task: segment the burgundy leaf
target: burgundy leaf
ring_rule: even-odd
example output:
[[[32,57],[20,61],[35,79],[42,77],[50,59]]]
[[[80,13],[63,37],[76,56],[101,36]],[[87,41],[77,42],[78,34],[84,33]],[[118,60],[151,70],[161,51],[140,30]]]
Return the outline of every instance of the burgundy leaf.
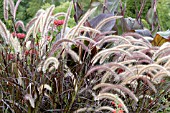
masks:
[[[143,36],[145,36],[152,37],[152,36],[151,32],[147,29],[138,29],[140,30],[135,30],[135,32]]]
[[[78,3],[79,2],[75,2],[74,5],[75,15],[74,13],[74,18],[76,22],[77,24],[78,22],[78,21],[83,14],[83,10],[82,9]]]
[[[100,14],[91,20],[89,22],[92,28],[94,28],[103,20],[109,17],[114,16],[113,14]],[[101,27],[100,31],[102,32],[111,31],[115,24],[116,20],[115,19],[108,22],[103,26]]]

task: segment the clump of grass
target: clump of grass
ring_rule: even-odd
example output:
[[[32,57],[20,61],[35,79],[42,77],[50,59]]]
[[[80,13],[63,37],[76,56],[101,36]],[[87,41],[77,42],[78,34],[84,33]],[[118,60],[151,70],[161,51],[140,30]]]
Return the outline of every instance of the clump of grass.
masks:
[[[108,35],[100,32],[100,28],[111,19],[117,19],[121,16],[114,16],[107,19],[99,24],[96,29],[88,27],[83,25],[91,14],[94,13],[95,9],[90,9],[79,22],[76,26],[67,31],[67,24],[71,10],[72,2],[66,13],[60,13],[52,15],[55,6],[52,6],[45,11],[40,10],[36,16],[26,25],[26,35],[25,39],[19,39],[11,34],[13,32],[19,32],[14,27],[14,31],[8,31],[4,23],[0,20],[0,33],[3,38],[3,40],[0,45],[0,85],[1,89],[0,104],[0,112],[62,112],[66,113],[71,112],[111,112],[120,110],[127,113],[134,112],[156,112],[161,109],[163,111],[167,101],[160,102],[169,94],[169,86],[168,79],[163,82],[165,78],[170,76],[169,67],[169,52],[165,52],[161,50],[169,50],[167,45],[163,45],[159,48],[154,48],[146,38],[140,35],[134,33],[130,34],[126,33],[121,36],[110,34]],[[60,29],[54,25],[54,20],[60,16],[64,16],[65,18],[64,23]],[[53,37],[49,41],[47,36]],[[19,21],[20,24],[24,27],[21,21]],[[56,35],[60,37],[56,40]],[[85,33],[82,35],[82,29]],[[87,37],[87,33],[92,35],[88,36]],[[114,105],[110,104],[114,102]]]

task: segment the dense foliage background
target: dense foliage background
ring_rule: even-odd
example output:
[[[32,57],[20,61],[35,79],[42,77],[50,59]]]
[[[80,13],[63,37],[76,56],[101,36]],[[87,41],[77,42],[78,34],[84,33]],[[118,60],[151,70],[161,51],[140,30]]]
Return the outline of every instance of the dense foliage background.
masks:
[[[23,21],[26,23],[31,19],[40,8],[46,8],[50,6],[50,4],[55,4],[55,6],[59,6],[57,10],[56,8],[56,12],[66,11],[68,6],[68,2],[69,0],[31,0],[22,0],[17,13],[17,18]],[[145,4],[141,17],[144,21],[145,27],[148,27],[146,28],[150,29],[146,22],[146,16],[149,9],[151,8],[152,4],[151,0],[122,0],[123,5],[126,5],[125,17],[129,17],[136,18],[142,4],[142,2],[146,1],[145,2]],[[158,0],[157,7],[158,19],[159,17],[160,30],[161,30],[165,31],[169,29],[170,23],[169,19],[170,17],[170,10],[168,10],[170,6],[170,1],[168,0]],[[90,7],[89,3],[90,5],[91,0],[86,0],[86,2],[83,2],[83,0],[78,0],[80,4],[84,11],[87,11]],[[0,19],[3,20],[3,0],[0,0]],[[8,20],[7,24],[11,25],[11,22],[9,21]],[[67,2],[67,5],[60,5],[62,4],[66,4],[63,2]],[[15,2],[18,0],[14,0]],[[60,7],[62,8],[59,8]]]
[[[170,113],[170,43],[169,18],[169,0],[85,0],[28,0],[0,0],[0,112],[4,113],[8,112],[17,113],[51,113],[55,112],[64,113],[94,112],[121,113]],[[19,7],[15,4],[18,3]]]

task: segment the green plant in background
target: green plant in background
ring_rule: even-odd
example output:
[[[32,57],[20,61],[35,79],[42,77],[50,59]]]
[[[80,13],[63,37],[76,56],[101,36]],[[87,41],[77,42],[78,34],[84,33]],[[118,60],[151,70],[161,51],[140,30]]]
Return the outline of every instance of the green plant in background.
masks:
[[[0,18],[2,21],[4,17],[3,16],[3,0],[0,0]]]
[[[33,18],[38,10],[42,8],[45,9],[49,7],[50,7],[51,4],[55,4],[56,6],[54,13],[62,12],[66,12],[70,2],[67,0],[61,0],[57,1],[51,0],[32,0],[28,1],[21,1],[21,2],[17,10],[16,19],[17,20],[22,20],[24,23],[25,24],[29,22],[31,18]],[[4,21],[3,12],[3,0],[0,0],[0,19],[5,22],[7,26],[7,28],[12,29],[11,27],[12,25],[12,17],[11,19],[9,15],[9,20],[5,21]],[[74,11],[72,8],[71,19],[69,21],[69,27],[73,27],[75,24],[75,20],[74,22],[73,16]],[[14,3],[18,2],[16,1],[18,0],[14,0]],[[64,19],[62,18],[64,17],[60,18],[58,19]]]
[[[83,9],[83,10],[87,11],[90,7],[90,5],[89,5],[91,1],[92,0],[86,0],[86,2],[83,2],[83,0],[80,0],[78,1],[80,5]]]
[[[167,31],[166,30],[170,29],[170,8],[169,10],[170,6],[170,0],[158,0],[157,7],[158,18],[159,20],[160,26],[163,31]]]
[[[125,17],[129,17],[136,18],[137,15],[135,14],[138,13],[140,9],[141,7],[141,2],[145,0],[123,0],[123,3],[127,4],[126,5]],[[151,6],[151,0],[146,0],[146,1],[143,12],[142,13],[141,17],[142,19],[146,19],[146,15]],[[136,12],[137,10],[138,12]]]
[[[48,5],[46,4],[52,5],[50,4],[55,4],[56,6],[60,5],[60,0],[59,1],[57,0],[58,1],[54,0],[30,0],[32,1],[27,1],[27,6],[29,7],[25,8],[26,12],[26,13],[30,16],[26,18],[30,18],[29,19],[35,15],[38,10],[42,8],[43,5],[44,7]]]
[[[170,18],[170,11],[169,9],[170,5],[170,1],[168,0],[158,0],[157,5],[157,13],[158,17],[161,30],[165,31],[169,29],[170,29],[170,20],[169,22]],[[136,11],[139,11],[141,6],[141,1],[144,1],[142,0],[123,0],[124,2],[122,3],[126,3],[126,8],[125,17],[129,17],[136,18],[137,14],[136,16]],[[141,16],[142,19],[146,19],[146,16],[148,11],[151,7],[152,1],[150,0],[146,0],[145,6]],[[143,20],[144,24],[144,26],[148,28],[149,30],[150,28],[147,23],[147,22]]]
[[[131,17],[129,18],[137,18],[138,15],[140,11],[140,9],[142,5],[143,2],[144,7],[140,16],[143,26],[148,29],[152,29],[151,28],[147,21],[146,20],[146,16],[148,11],[151,7],[151,5],[152,1],[150,0],[122,0],[122,4],[125,8],[126,6],[126,9],[124,13],[125,15],[124,14],[125,18]]]
[[[53,13],[56,13],[63,12],[67,13],[67,10],[69,6],[70,2],[68,1],[66,2],[60,2],[62,3],[58,6],[56,6]],[[74,13],[74,8],[72,8],[70,18],[68,22],[68,27],[72,27],[76,25],[74,18],[73,19]],[[62,18],[64,17],[60,18],[58,19],[64,19]]]
[[[42,0],[32,0],[28,3],[29,5],[29,6],[26,10],[29,16],[33,17],[38,10],[40,9],[43,4],[44,4]],[[36,4],[36,5],[35,6],[35,4]]]
[[[59,6],[56,6],[53,12],[53,14],[60,13],[61,12],[65,12],[66,13],[70,3],[69,1],[65,2],[61,2]],[[74,10],[72,7],[70,18],[68,22],[68,27],[72,27],[76,25],[74,18],[73,19],[74,14]],[[47,3],[41,6],[42,9],[46,9],[50,7],[52,5],[49,3]],[[63,20],[65,18],[63,17],[59,17],[60,20]]]
[[[67,30],[70,24],[63,20],[73,19],[73,8],[71,11],[72,2],[62,2],[61,5],[63,7],[51,5],[47,3],[40,7],[45,10],[34,16],[32,21],[28,23],[25,31],[26,35],[22,33],[11,33],[18,28],[18,23],[22,26],[22,21],[16,21],[20,18],[15,19],[13,31],[9,30],[4,23],[0,20],[0,34],[2,38],[0,38],[0,89],[0,112],[9,112],[18,113],[22,112],[35,113],[54,112],[73,113],[86,112],[133,113],[168,112],[170,83],[169,85],[170,72],[169,68],[170,62],[170,54],[169,43],[165,43],[162,47],[156,47],[151,44],[149,38],[133,32],[125,33],[119,36],[113,34],[113,31],[102,32],[101,28],[109,28],[104,24],[109,24],[106,22],[122,18],[122,16],[111,16],[100,21],[94,19],[97,27],[93,28],[85,24],[91,15],[96,12],[95,8],[92,8],[83,15],[75,26],[70,28],[70,31]],[[54,32],[61,34],[57,40],[56,35]],[[116,21],[111,24],[115,25]],[[108,14],[101,14],[105,16]]]
[[[70,1],[71,0],[31,0],[29,1],[23,1],[28,4],[25,5],[29,7],[27,7],[25,8],[26,12],[28,15],[26,21],[29,17],[29,19],[34,16],[37,11],[42,8],[46,9],[46,8],[50,7],[48,6],[54,4],[56,6],[60,6],[62,3]],[[65,9],[66,9],[66,7],[62,7]],[[24,4],[23,6],[25,6]]]
[[[142,23],[145,28],[150,29],[150,26],[145,19],[141,19]]]
[[[56,6],[53,13],[66,12],[67,12],[68,8],[70,4],[70,2],[68,1],[66,2],[61,2],[59,6]],[[74,9],[72,7],[71,13],[71,17],[73,17],[74,13]]]

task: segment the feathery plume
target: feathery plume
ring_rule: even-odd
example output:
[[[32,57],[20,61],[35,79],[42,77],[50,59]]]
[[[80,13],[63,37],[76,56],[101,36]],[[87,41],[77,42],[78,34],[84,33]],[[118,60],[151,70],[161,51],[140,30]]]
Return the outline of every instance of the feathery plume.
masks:
[[[112,71],[109,67],[102,65],[98,66],[95,66],[90,69],[85,76],[85,78],[89,76],[89,75],[95,71],[101,70],[106,71],[106,70],[110,72],[114,75],[116,73]]]
[[[66,14],[63,26],[63,29],[61,33],[61,38],[64,38],[65,34],[65,32],[68,22],[70,16],[73,3],[71,0],[69,7],[67,11],[67,14]]]
[[[52,48],[50,52],[49,51],[49,56],[53,55],[55,51],[56,51],[58,46],[63,43],[65,42],[69,42],[75,44],[77,44],[75,42],[69,39],[61,39],[59,40],[53,44],[51,48]]]
[[[77,110],[72,113],[86,112],[90,112],[95,110],[94,109],[90,107],[86,107],[84,108],[80,108]]]
[[[107,87],[114,90],[115,89],[120,89],[120,91],[122,91],[128,94],[131,98],[135,100],[135,102],[138,102],[138,99],[132,91],[125,87],[121,85],[116,85],[108,83],[101,83],[96,85],[92,88],[95,90],[96,90],[101,87]]]
[[[20,20],[16,22],[15,25],[15,26],[18,31],[19,27],[21,27],[23,31],[26,31],[25,25],[24,25],[23,21]]]
[[[143,53],[139,51],[134,51],[132,54],[133,58],[131,59],[138,59],[136,60],[141,59],[143,59],[151,63],[153,63],[152,59],[150,57]]]
[[[136,76],[127,77],[123,80],[121,84],[123,85],[127,84],[131,84],[132,81],[136,79],[140,79],[145,83],[156,93],[157,91],[154,85],[149,81],[149,77],[142,75],[134,75]]]
[[[122,97],[126,98],[125,93],[119,89],[116,88],[111,88],[111,87],[105,87],[101,89],[101,91],[99,93],[105,93],[111,90],[117,91],[115,92],[116,94],[118,93],[118,94],[120,94]],[[116,93],[116,92],[118,92]]]
[[[32,35],[33,33],[33,38],[36,38],[36,36],[41,24],[41,21],[43,21],[44,16],[43,18],[44,15],[42,14],[40,14],[36,20],[33,27],[33,31]],[[40,45],[42,46],[41,43]]]
[[[170,63],[170,59],[167,61],[166,62],[164,65],[165,68],[169,67]]]
[[[149,71],[159,69],[161,71],[162,71],[166,72],[168,76],[170,76],[170,72],[167,71],[165,67],[164,69],[164,67],[157,64],[150,64],[143,67],[143,68],[139,70],[139,75],[142,75],[146,70],[146,73],[149,69]]]
[[[101,39],[98,43],[99,46],[101,47],[103,44],[104,43],[110,40],[114,40],[112,41],[117,40],[124,41],[125,44],[131,44],[131,42],[125,38],[120,36],[112,35],[110,36],[106,36]]]
[[[45,36],[45,34],[47,30],[47,25],[50,25],[48,24],[50,17],[51,19],[51,15],[55,7],[54,5],[50,5],[52,6],[48,8],[45,13],[43,17],[43,23],[41,27],[40,25],[40,29],[42,26],[42,31],[41,36]]]
[[[52,65],[56,68],[54,69],[57,69],[59,65],[59,62],[57,58],[53,57],[50,57],[46,59],[42,68],[42,71],[45,73],[48,67],[51,63],[54,63],[54,65]]]
[[[106,106],[102,106],[94,110],[96,111],[96,112],[104,110],[107,110],[112,112],[116,109],[111,108],[113,107]]]
[[[66,13],[62,12],[58,13],[57,13],[52,16],[55,18],[57,18],[62,16],[66,16]]]
[[[80,58],[77,54],[77,53],[70,49],[66,49],[66,53],[68,53],[72,58],[75,62],[80,62],[78,63],[82,64],[82,62]]]
[[[129,41],[134,45],[141,46],[151,48],[152,46],[151,45],[140,40],[134,39],[136,40]]]
[[[170,53],[170,46],[168,47],[160,47],[159,50],[156,51],[153,55],[152,59],[155,60],[158,58],[162,57],[168,54],[169,51]]]
[[[35,17],[29,21],[26,26],[26,31],[30,30],[29,29],[34,23],[37,19],[39,17]]]
[[[85,14],[83,18],[82,18],[78,24],[74,29],[74,31],[71,38],[73,38],[77,32],[78,30],[83,24],[86,20],[96,9],[97,8],[92,8],[94,9],[89,9]]]
[[[17,55],[18,52],[21,56],[21,47],[20,42],[19,42],[17,37],[14,37],[14,39],[11,33],[10,42],[10,43],[14,49],[14,50]],[[20,56],[20,58],[21,58],[21,57]]]
[[[12,0],[8,0],[9,5],[10,7],[10,11],[13,16],[14,14],[14,1]]]
[[[82,36],[78,36],[80,37],[77,37],[73,40],[77,41],[75,40],[85,40],[90,42],[91,43],[95,44],[97,42],[92,39],[88,37]]]
[[[115,48],[111,48],[103,50],[96,54],[91,61],[93,66],[99,59],[101,57],[107,53],[110,54],[117,52],[121,52],[121,53],[126,55],[130,57],[131,58],[132,57],[130,53],[122,49],[117,48],[113,47]]]
[[[100,94],[96,96],[96,100],[106,99],[104,98],[108,99],[113,100],[121,104],[122,106],[122,107],[126,113],[130,113],[129,112],[123,101],[116,95],[109,93],[100,93]]]
[[[42,84],[38,89],[40,95],[42,93],[44,89],[46,89],[50,91],[52,91],[52,88],[47,84]]]
[[[8,9],[9,11],[8,6],[8,0],[4,0],[3,3],[4,16],[4,19],[7,20],[8,20]]]
[[[16,16],[16,13],[19,5],[21,1],[22,0],[18,0],[14,8],[14,14],[13,15],[15,20]]]
[[[155,84],[159,84],[161,81],[163,77],[168,76],[170,76],[166,74],[168,73],[164,72],[158,72],[157,74],[153,76],[152,80]]]
[[[79,44],[82,48],[83,49],[90,54],[91,54],[91,50],[83,43],[80,41],[76,41],[76,45],[79,46]]]
[[[32,108],[35,108],[35,100],[32,96],[31,94],[26,94],[24,97],[25,100],[29,100],[29,102]]]
[[[165,64],[164,66],[166,69],[167,65],[166,67],[168,60],[169,62],[170,56],[170,55],[168,55],[161,58],[158,58],[156,62],[155,63],[159,65],[166,63]]]
[[[122,36],[126,38],[127,35],[128,37],[131,36],[135,38],[136,39],[141,39],[146,43],[150,45],[151,45],[151,43],[141,35],[137,33],[130,32],[122,34]]]
[[[0,20],[0,33],[6,44],[10,44],[9,43],[10,34],[6,27],[4,23]]]
[[[45,10],[44,9],[40,9],[40,11],[39,9],[35,15],[35,17],[39,17],[38,16],[45,13]]]

